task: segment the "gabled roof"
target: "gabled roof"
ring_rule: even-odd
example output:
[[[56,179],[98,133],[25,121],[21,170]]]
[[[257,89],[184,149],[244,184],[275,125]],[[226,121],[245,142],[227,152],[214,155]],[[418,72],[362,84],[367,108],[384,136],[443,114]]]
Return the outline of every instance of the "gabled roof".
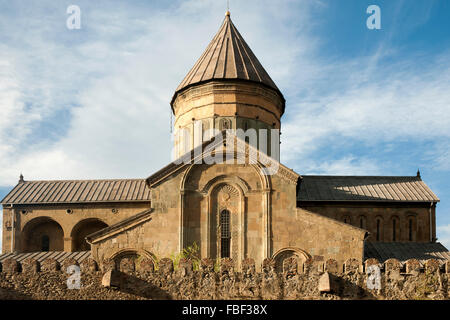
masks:
[[[51,204],[74,203],[93,203],[116,202],[147,202],[151,201],[150,190],[147,186],[144,179],[127,179],[125,180],[69,180],[47,181],[27,181],[19,182],[1,202],[3,204]]]
[[[277,91],[283,100],[283,96],[278,88],[243,38],[231,20],[228,12],[224,21],[218,32],[210,43],[205,51],[177,88],[171,103],[173,103],[178,93],[190,86],[212,80],[244,80],[259,83]]]
[[[374,201],[397,202],[439,202],[438,198],[420,178],[416,176],[407,177],[395,176],[314,176],[302,175],[300,187],[297,197],[297,201]]]
[[[206,163],[205,158],[210,157],[211,153],[217,152],[229,155],[231,149],[235,160],[239,157],[245,156],[241,152],[245,150],[245,155],[251,163],[258,163],[263,168],[260,170],[266,170],[269,176],[271,168],[278,168],[276,174],[289,183],[296,184],[300,176],[294,171],[288,168],[243,140],[237,135],[228,130],[224,130],[197,147],[189,151],[185,154],[150,176],[146,180],[148,186],[153,187],[187,166],[194,164],[202,164]],[[227,144],[231,140],[227,140],[232,138],[238,147],[232,147],[228,149]],[[227,158],[224,163],[229,163]]]

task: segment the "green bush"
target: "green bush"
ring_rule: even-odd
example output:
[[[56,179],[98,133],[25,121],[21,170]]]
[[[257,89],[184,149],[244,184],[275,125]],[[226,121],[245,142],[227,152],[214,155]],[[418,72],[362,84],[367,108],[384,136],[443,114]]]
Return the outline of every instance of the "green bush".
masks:
[[[174,265],[174,269],[177,270],[179,266],[179,261],[182,259],[188,259],[192,261],[193,266],[193,270],[199,270],[200,263],[199,252],[199,246],[198,246],[195,241],[192,245],[187,247],[182,250],[182,252],[172,254],[171,257],[173,261]]]

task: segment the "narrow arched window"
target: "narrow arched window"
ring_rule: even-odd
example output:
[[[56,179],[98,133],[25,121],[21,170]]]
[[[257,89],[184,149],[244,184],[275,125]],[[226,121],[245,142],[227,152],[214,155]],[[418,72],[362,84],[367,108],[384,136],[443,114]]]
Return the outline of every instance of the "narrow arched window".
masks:
[[[351,224],[351,222],[352,224],[351,219],[349,215],[345,215],[343,218],[343,222],[347,224]]]
[[[376,222],[377,223],[376,228],[376,241],[380,241],[380,221],[378,218]]]
[[[394,243],[396,240],[396,219],[393,219],[392,223],[393,222],[392,228],[393,226],[393,230],[392,239]]]
[[[41,239],[41,251],[45,252],[49,251],[50,243],[49,237],[47,235],[43,235]]]
[[[366,227],[366,217],[364,216],[360,216],[359,219],[359,226],[361,229],[365,229]]]
[[[412,219],[409,219],[409,241],[413,241],[413,234],[412,236],[413,230],[413,223]]]
[[[230,256],[230,242],[231,238],[230,229],[230,212],[227,210],[223,210],[220,215],[221,238],[221,258],[229,258]]]

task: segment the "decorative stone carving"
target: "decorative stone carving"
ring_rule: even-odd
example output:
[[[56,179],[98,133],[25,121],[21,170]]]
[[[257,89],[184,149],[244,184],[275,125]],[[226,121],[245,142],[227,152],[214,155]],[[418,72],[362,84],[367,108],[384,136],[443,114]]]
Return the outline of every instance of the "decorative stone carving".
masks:
[[[229,203],[231,201],[239,196],[239,193],[237,189],[232,186],[228,184],[226,184],[221,187],[220,188],[218,192],[218,200],[221,206],[227,206]]]

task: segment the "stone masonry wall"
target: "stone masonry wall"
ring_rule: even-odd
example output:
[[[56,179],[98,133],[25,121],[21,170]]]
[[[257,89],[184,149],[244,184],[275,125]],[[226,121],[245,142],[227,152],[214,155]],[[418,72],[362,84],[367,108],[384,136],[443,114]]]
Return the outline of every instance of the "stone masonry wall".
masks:
[[[435,235],[430,236],[430,207],[419,204],[399,206],[377,205],[371,203],[358,205],[356,204],[334,204],[308,205],[302,204],[301,207],[305,209],[325,216],[357,227],[361,227],[369,231],[370,235],[367,242],[377,242],[377,220],[380,220],[380,233],[378,237],[380,242],[430,242]],[[393,239],[393,219],[396,218],[396,240]],[[410,219],[412,229],[410,233],[409,226]]]
[[[422,270],[417,260],[409,260],[403,265],[397,260],[391,259],[380,265],[375,259],[369,259],[363,264],[354,259],[347,260],[344,265],[339,265],[335,260],[321,261],[312,258],[299,266],[296,259],[285,259],[282,272],[276,274],[272,258],[264,260],[261,273],[256,273],[253,259],[242,260],[242,270],[235,270],[232,259],[223,259],[218,268],[211,259],[203,259],[200,263],[198,270],[193,271],[193,264],[188,260],[181,260],[175,271],[172,260],[166,258],[159,261],[156,271],[152,260],[144,259],[134,260],[127,258],[120,261],[120,270],[115,270],[115,263],[106,261],[103,270],[99,271],[94,260],[89,259],[80,264],[80,289],[68,289],[68,278],[75,276],[67,273],[67,267],[79,264],[74,260],[66,260],[60,266],[57,261],[49,259],[40,264],[36,260],[28,259],[20,263],[10,258],[2,262],[0,276],[0,300],[11,299],[30,299],[73,300],[96,299],[118,300],[133,299],[225,300],[229,299],[246,300],[268,300],[323,299],[327,300],[352,299],[449,299],[450,292],[449,279],[450,265],[448,261],[442,265],[437,260],[429,259]],[[376,278],[377,270],[381,270],[380,277]]]

